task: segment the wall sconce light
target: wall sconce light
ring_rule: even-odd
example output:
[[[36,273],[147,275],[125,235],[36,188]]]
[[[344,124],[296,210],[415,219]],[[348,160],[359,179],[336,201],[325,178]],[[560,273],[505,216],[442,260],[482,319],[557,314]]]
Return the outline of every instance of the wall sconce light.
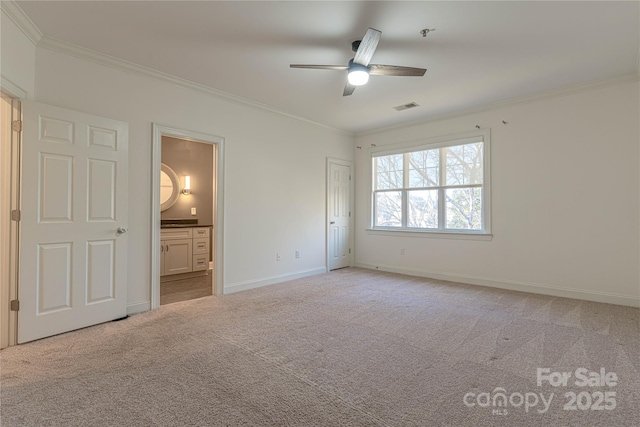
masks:
[[[185,185],[183,189],[182,188],[182,193],[183,195],[187,195],[191,194],[190,181],[190,176],[185,176]]]

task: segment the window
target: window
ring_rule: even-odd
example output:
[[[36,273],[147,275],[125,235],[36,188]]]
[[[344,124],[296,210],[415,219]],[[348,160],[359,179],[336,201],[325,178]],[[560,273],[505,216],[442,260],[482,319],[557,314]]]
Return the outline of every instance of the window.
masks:
[[[378,229],[484,234],[489,232],[488,221],[488,133],[487,135],[436,143],[392,152],[373,153],[373,228]]]

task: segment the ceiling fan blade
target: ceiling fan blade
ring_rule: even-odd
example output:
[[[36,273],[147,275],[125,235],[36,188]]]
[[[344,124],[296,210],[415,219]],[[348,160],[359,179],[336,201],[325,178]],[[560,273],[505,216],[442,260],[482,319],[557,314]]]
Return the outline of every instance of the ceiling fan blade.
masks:
[[[296,64],[290,64],[290,68],[296,68],[315,69],[319,69],[334,70],[343,71],[348,70],[348,66],[328,65],[318,65]]]
[[[351,85],[348,81],[345,85],[343,93],[343,96],[350,96],[354,91],[356,87],[357,86]]]
[[[371,28],[369,28],[366,33],[360,44],[354,57],[353,62],[361,65],[368,66],[374,54],[380,39],[381,35],[381,31]]]
[[[422,68],[407,67],[399,66],[388,65],[374,64],[370,64],[370,75],[395,76],[423,76],[427,70]]]

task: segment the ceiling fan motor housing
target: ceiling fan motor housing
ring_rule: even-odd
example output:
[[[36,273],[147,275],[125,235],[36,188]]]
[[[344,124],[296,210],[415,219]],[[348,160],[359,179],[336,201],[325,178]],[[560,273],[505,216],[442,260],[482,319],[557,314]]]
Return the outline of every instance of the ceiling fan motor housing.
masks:
[[[370,68],[371,67],[360,64],[354,63],[354,59],[353,58],[349,60],[349,72],[354,71],[362,71],[369,72]]]

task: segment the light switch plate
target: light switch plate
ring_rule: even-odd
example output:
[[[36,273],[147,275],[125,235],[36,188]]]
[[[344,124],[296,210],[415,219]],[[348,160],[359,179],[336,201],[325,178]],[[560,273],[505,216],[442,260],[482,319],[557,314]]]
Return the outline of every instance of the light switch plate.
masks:
[[[196,209],[197,208],[193,207],[191,209],[191,215],[196,215]]]

